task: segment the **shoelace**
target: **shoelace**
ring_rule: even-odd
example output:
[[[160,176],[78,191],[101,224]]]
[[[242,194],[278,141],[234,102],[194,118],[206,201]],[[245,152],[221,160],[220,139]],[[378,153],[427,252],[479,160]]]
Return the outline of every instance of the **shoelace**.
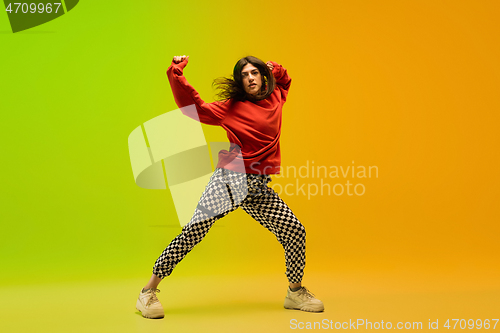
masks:
[[[305,295],[308,298],[315,298],[315,295],[309,291],[306,287],[301,287],[303,288],[299,290],[299,292],[301,295]]]
[[[158,293],[161,291],[158,289],[149,289],[151,295],[147,303],[148,306],[157,302],[159,302],[158,298],[157,297],[156,293]]]

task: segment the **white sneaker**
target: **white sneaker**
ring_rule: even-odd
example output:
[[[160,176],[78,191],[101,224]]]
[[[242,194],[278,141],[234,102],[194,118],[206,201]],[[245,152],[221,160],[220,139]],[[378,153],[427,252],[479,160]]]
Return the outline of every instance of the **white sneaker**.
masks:
[[[311,312],[320,312],[324,311],[324,306],[321,300],[316,299],[314,295],[305,287],[301,287],[298,291],[292,292],[288,287],[288,292],[283,306],[287,309],[293,309]]]
[[[159,318],[164,318],[164,311],[162,305],[155,294],[161,291],[157,289],[148,289],[143,292],[142,289],[136,304],[136,309],[141,312],[143,317],[152,319]]]

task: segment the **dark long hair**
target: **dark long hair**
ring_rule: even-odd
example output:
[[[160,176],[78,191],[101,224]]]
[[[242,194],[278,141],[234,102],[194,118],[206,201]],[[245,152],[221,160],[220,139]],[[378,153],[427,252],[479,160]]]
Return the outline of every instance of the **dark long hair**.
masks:
[[[261,100],[266,98],[271,95],[275,87],[275,80],[271,71],[263,61],[253,56],[248,56],[239,60],[234,67],[232,77],[221,77],[214,80],[213,85],[218,91],[216,95],[216,100],[221,101],[232,99],[240,101],[249,100]],[[254,97],[247,94],[243,85],[241,72],[244,66],[245,66],[249,63],[256,67],[260,72],[262,79],[262,84],[261,91]]]

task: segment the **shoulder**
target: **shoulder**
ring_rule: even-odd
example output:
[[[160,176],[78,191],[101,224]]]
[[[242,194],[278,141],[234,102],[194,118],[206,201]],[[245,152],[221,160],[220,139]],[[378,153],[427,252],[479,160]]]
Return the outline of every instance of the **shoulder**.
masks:
[[[213,102],[216,103],[222,108],[227,109],[228,109],[232,107],[236,101],[233,99],[227,99],[225,100]]]

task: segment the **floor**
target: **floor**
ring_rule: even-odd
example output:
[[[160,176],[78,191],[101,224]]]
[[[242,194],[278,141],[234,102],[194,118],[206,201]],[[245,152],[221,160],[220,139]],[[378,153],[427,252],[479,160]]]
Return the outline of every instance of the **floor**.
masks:
[[[325,305],[325,312],[318,314],[284,309],[282,305],[286,291],[281,277],[269,276],[242,277],[238,276],[172,277],[162,283],[159,296],[165,311],[165,319],[152,320],[143,318],[135,308],[137,294],[144,281],[132,279],[115,282],[109,281],[92,281],[67,283],[59,285],[32,285],[20,287],[0,287],[2,297],[0,332],[218,332],[278,332],[324,330],[339,328],[361,330],[387,328],[406,325],[407,330],[428,330],[429,323],[438,321],[439,329],[443,330],[447,319],[490,319],[492,329],[495,322],[491,320],[500,317],[500,288],[494,279],[482,279],[472,276],[459,280],[446,276],[413,276],[401,274],[375,273],[351,274],[311,275],[306,285]],[[495,329],[500,331],[500,323]]]

